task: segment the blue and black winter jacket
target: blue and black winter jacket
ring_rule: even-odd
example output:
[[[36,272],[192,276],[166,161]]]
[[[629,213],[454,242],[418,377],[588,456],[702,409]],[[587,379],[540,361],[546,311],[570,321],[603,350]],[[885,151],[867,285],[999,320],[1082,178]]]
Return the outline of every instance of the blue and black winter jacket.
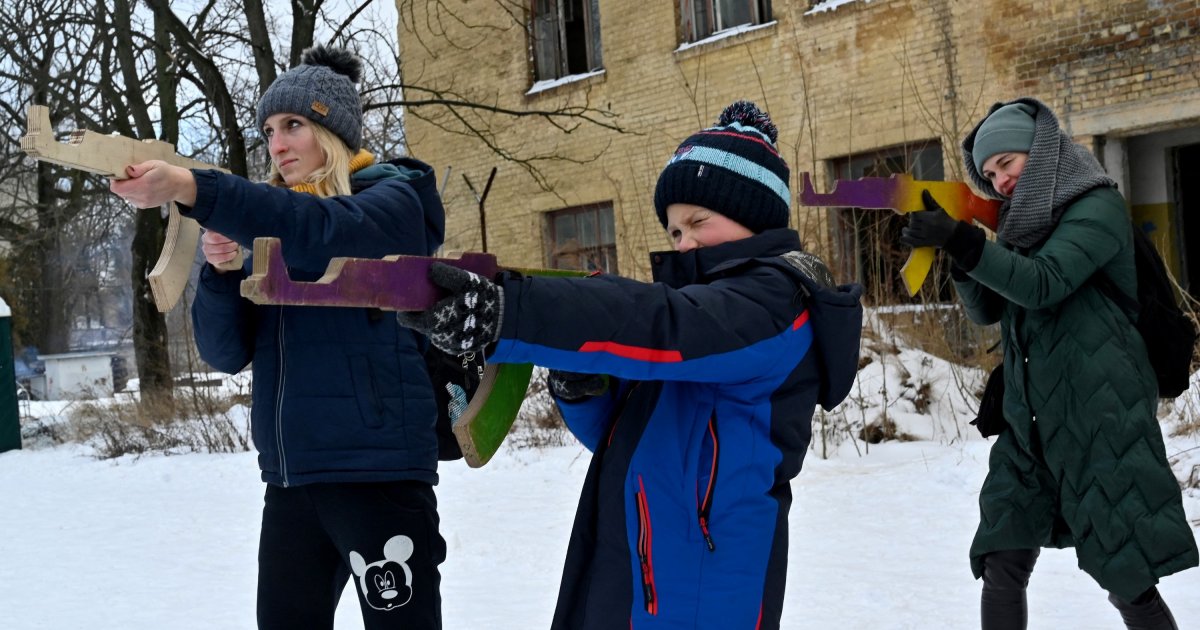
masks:
[[[253,364],[252,431],[264,482],[285,486],[321,482],[359,482],[409,479],[437,483],[436,411],[431,385],[416,338],[389,313],[359,308],[256,305],[240,296],[239,289],[253,262],[247,259],[241,272],[220,273],[204,264],[191,314],[200,357],[218,370],[233,374]],[[378,258],[392,254],[432,255],[444,238],[444,213],[431,167],[417,160],[402,159],[361,169],[353,176],[354,195],[323,198],[212,171],[195,171],[197,200],[186,216],[250,249],[256,237],[278,237],[293,281],[317,281],[333,257]]]
[[[603,276],[588,278],[507,277],[502,280],[505,302],[500,339],[488,360],[499,362],[529,362],[560,370],[611,375],[609,392],[582,402],[559,404],[570,429],[594,454],[580,500],[553,625],[555,629],[670,628],[777,628],[782,606],[791,479],[798,473],[811,435],[811,416],[818,401],[830,408],[843,397],[855,375],[861,315],[858,285],[833,294],[839,310],[814,327],[806,301],[806,286],[781,256],[801,248],[796,232],[780,229],[687,253],[653,253],[656,284]],[[814,347],[815,335],[854,340],[841,347]],[[821,400],[824,391],[838,391],[837,400]]]

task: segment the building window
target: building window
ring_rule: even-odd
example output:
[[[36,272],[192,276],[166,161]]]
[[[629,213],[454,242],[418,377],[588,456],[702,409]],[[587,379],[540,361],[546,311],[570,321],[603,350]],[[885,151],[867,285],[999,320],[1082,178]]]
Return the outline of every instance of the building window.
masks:
[[[555,80],[569,75],[588,73],[603,68],[600,40],[599,0],[533,0],[533,40],[536,80]]]
[[[683,34],[687,42],[695,42],[706,38],[718,32],[745,25],[764,24],[772,20],[771,0],[681,0],[681,14]]]
[[[547,214],[548,244],[547,258],[551,268],[587,271],[599,271],[610,274],[618,274],[615,233],[612,204],[605,202],[555,211]]]
[[[953,299],[948,266],[945,255],[935,259],[935,265],[918,296],[910,298],[899,273],[912,250],[900,243],[900,234],[907,221],[905,217],[889,210],[846,208],[834,210],[832,223],[839,278],[853,278],[864,286],[864,297],[874,305],[909,303],[915,301],[948,301]],[[899,173],[910,173],[915,180],[944,180],[942,149],[938,143],[915,147],[899,148],[835,159],[832,163],[834,176],[841,181],[852,180],[864,177],[887,177]]]

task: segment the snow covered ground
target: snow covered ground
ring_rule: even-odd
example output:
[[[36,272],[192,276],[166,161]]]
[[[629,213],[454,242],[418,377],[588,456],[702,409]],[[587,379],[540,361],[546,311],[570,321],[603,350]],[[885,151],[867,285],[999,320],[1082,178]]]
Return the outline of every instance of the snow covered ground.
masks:
[[[72,444],[0,453],[0,627],[21,630],[79,628],[126,630],[253,628],[258,527],[262,490],[253,453],[165,455],[96,460],[87,445]],[[794,484],[788,585],[783,627],[795,630],[977,628],[978,584],[971,576],[966,556],[977,518],[977,492],[984,476],[989,445],[965,424],[972,408],[955,383],[963,378],[937,359],[910,349],[864,368],[852,398],[829,419],[876,418],[883,410],[916,441],[867,445],[833,429],[814,448]],[[459,461],[444,465],[438,490],[443,533],[450,547],[441,589],[447,630],[524,630],[549,626],[576,498],[590,455],[576,445],[543,449],[506,449],[484,468],[475,471]],[[1085,630],[1123,627],[1100,588],[1076,567],[1073,551],[1046,550],[1030,586],[1031,629]],[[1200,627],[1200,569],[1166,578],[1160,586],[1182,629]],[[1200,460],[1200,435],[1167,439],[1178,476],[1185,480]],[[348,588],[338,615],[338,629],[362,628],[352,590]],[[1200,524],[1200,495],[1192,489],[1184,499],[1189,519]],[[32,413],[54,416],[62,404],[36,403]],[[1192,399],[1177,403],[1176,415],[1200,408]],[[1163,422],[1167,433],[1179,420]]]

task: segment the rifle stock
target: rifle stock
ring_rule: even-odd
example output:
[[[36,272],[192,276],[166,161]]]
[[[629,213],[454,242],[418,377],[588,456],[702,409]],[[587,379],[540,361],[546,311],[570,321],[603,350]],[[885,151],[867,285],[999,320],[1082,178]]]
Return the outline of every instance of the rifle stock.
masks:
[[[117,135],[106,135],[88,130],[74,130],[65,144],[55,139],[48,108],[33,104],[28,110],[26,134],[20,140],[21,149],[28,155],[37,160],[105,176],[114,179],[126,179],[125,168],[130,165],[155,159],[188,169],[210,169],[229,172],[216,166],[178,155],[173,145],[159,140],[140,140]],[[180,216],[176,205],[171,203],[164,244],[158,259],[148,277],[156,306],[161,313],[171,310],[182,294],[194,259],[201,228],[194,220]],[[240,252],[235,259],[220,266],[228,271],[242,268],[242,256]]]
[[[873,209],[890,209],[900,214],[925,210],[921,195],[927,189],[951,217],[960,220],[977,222],[992,230],[996,229],[1000,201],[978,197],[964,182],[915,180],[908,174],[895,174],[888,178],[874,177],[838,181],[828,193],[815,193],[809,172],[801,173],[802,187],[799,197],[799,205],[829,207],[853,207]],[[914,249],[900,272],[910,296],[916,294],[931,269],[935,254],[933,246]]]

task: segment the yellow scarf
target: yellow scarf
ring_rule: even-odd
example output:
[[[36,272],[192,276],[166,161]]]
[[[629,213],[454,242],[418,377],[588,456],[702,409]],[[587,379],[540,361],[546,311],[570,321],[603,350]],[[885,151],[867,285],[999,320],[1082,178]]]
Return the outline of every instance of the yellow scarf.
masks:
[[[350,174],[352,174],[368,166],[372,165],[375,161],[373,154],[361,148],[351,159],[349,165]],[[293,191],[313,194],[317,194],[317,189],[315,185],[306,182],[289,187]]]

